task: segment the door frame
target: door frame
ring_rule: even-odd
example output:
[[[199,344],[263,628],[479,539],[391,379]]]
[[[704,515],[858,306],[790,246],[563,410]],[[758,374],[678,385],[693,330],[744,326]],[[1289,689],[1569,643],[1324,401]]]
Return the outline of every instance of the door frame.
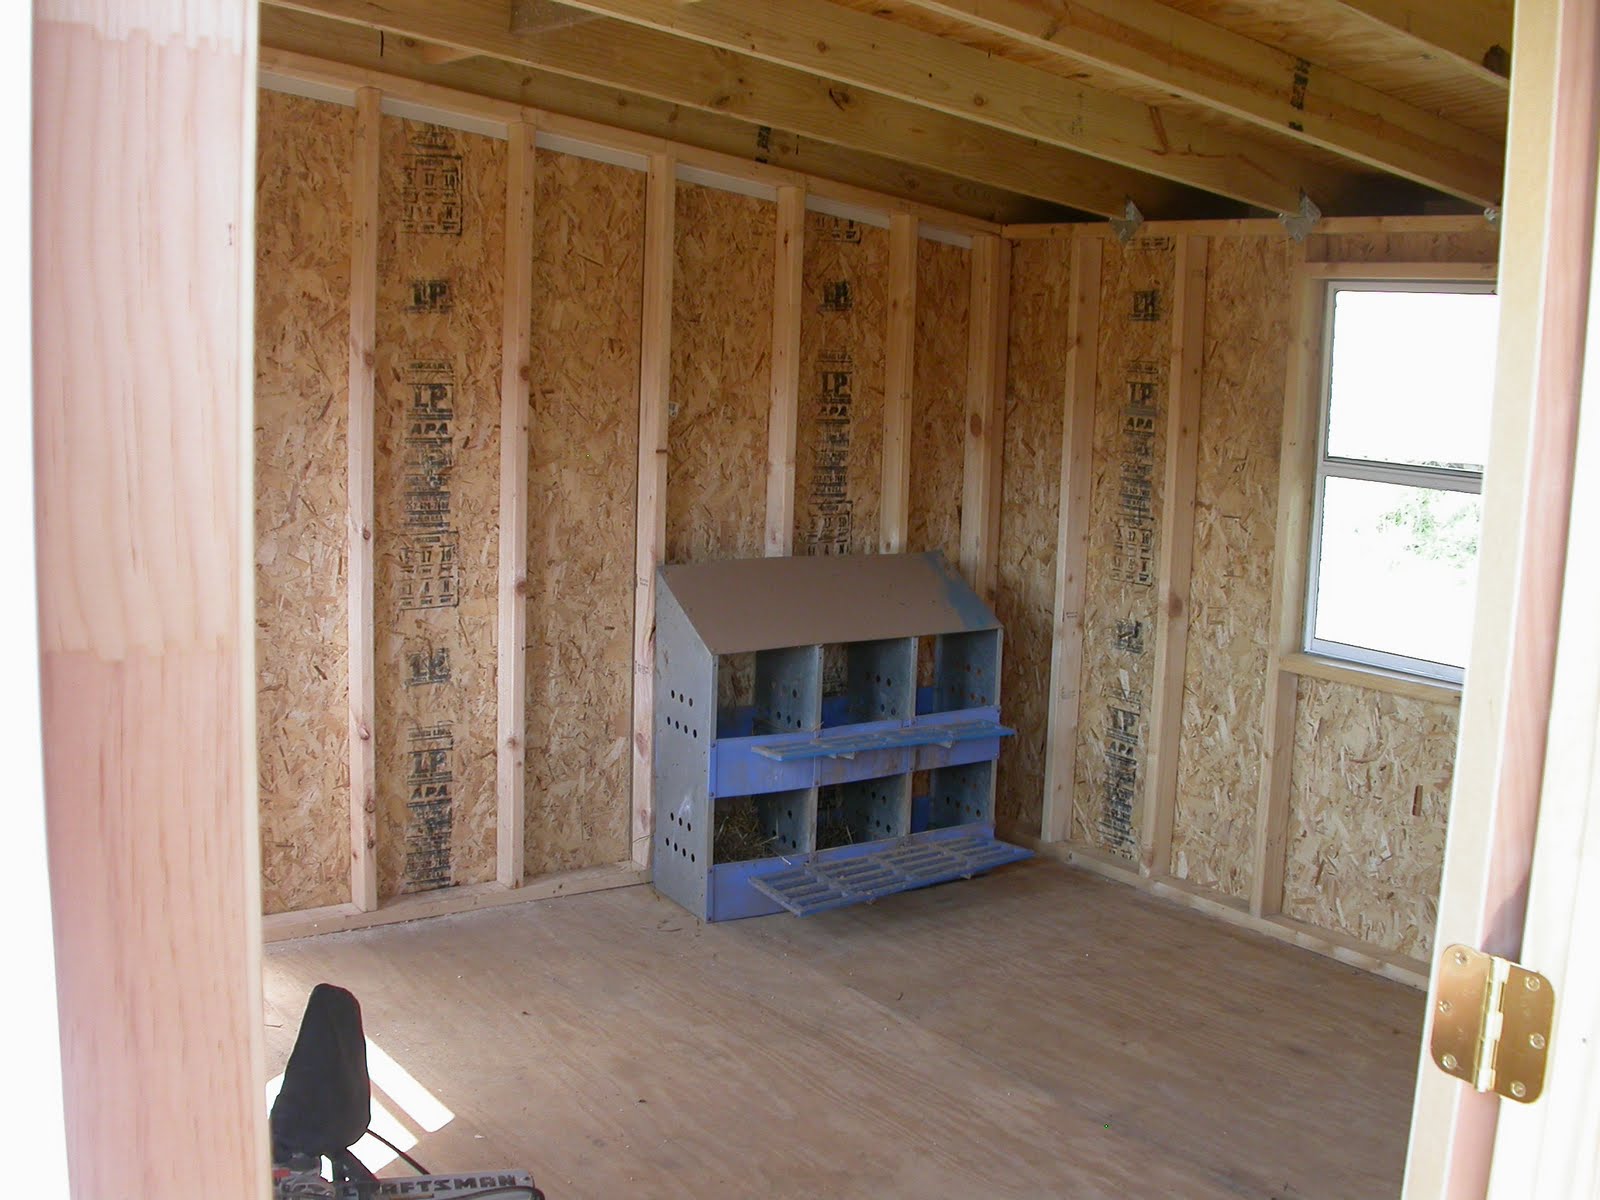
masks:
[[[255,0],[36,0],[32,7],[32,227],[33,447],[44,791],[70,1194],[267,1198],[271,1183],[264,1095],[259,858],[255,796],[252,438],[256,12]]]

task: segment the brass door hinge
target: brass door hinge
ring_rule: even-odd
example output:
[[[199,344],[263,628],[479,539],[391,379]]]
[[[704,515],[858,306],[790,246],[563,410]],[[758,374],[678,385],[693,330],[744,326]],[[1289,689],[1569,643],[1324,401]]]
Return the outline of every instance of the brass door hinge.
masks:
[[[1545,977],[1508,961],[1461,945],[1446,947],[1440,962],[1430,1044],[1432,1058],[1442,1070],[1482,1091],[1493,1091],[1507,1099],[1531,1104],[1542,1092],[1548,1058],[1555,998],[1553,988]]]

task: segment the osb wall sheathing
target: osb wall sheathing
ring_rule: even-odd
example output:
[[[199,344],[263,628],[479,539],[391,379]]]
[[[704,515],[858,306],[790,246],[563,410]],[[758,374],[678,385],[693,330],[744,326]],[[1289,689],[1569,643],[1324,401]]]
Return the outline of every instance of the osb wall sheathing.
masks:
[[[881,483],[889,241],[888,231],[827,214],[806,213],[803,263],[798,414],[796,448],[794,553],[803,555],[869,553],[877,548]]]
[[[258,767],[263,904],[268,913],[345,903],[349,898],[349,819],[345,508],[351,204],[349,167],[354,129],[352,109],[264,90],[259,96],[256,271],[255,470]]]
[[[775,204],[704,186],[680,183],[677,188],[672,329],[666,560],[675,563],[758,556],[763,550],[776,218]]]
[[[941,551],[952,564],[959,560],[960,516],[964,462],[964,428],[971,273],[971,251],[954,245],[918,239],[917,284],[906,548],[908,552]],[[933,679],[933,639],[923,639],[918,646],[918,686],[931,686]]]
[[[537,159],[530,397],[526,707],[526,870],[529,875],[619,862],[629,856],[632,621],[635,488],[629,486],[637,456],[639,353],[642,296],[645,176],[619,167],[541,151]]]
[[[666,558],[671,563],[758,556],[763,554],[776,231],[776,205],[739,194],[680,182],[677,187],[669,419]],[[753,691],[753,659],[731,659],[719,676],[719,709],[734,708]]]
[[[1457,728],[1457,708],[1303,677],[1298,686],[1284,911],[1289,915],[1419,959],[1430,957],[1440,883]]]
[[[1171,868],[1175,876],[1239,897],[1248,896],[1263,737],[1262,720],[1268,646],[1281,429],[1288,348],[1291,274],[1298,253],[1286,238],[1243,237],[1210,239],[1196,479],[1194,541],[1184,698]]]
[[[958,561],[963,465],[971,254],[966,248],[919,238],[918,249],[907,548],[911,552],[940,550],[951,563]]]
[[[379,895],[485,881],[495,874],[496,621],[498,538],[498,438],[506,147],[500,140],[418,122],[384,117],[381,132],[375,489],[375,631]]]
[[[1040,826],[1048,711],[1067,341],[1067,321],[1071,244],[1066,238],[1017,242],[1012,253],[1007,389],[1005,414],[998,582],[996,609],[1005,631],[1001,691],[1004,718],[1017,735],[1003,741],[996,785],[996,825],[1037,836]]]
[[[1150,237],[1121,246],[1107,242],[1103,260],[1088,557],[1083,620],[1083,666],[1074,794],[1074,838],[1131,860],[1136,859],[1148,747],[1155,650],[1155,583],[1158,537],[1163,535],[1161,494],[1176,245],[1170,237]]]

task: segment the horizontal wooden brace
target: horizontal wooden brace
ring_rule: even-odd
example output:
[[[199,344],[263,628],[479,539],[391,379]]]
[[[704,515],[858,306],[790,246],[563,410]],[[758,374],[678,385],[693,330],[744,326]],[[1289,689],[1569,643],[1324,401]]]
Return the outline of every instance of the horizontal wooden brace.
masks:
[[[1481,214],[1370,217],[1324,217],[1315,228],[1316,235],[1383,235],[1413,233],[1449,234],[1478,233],[1494,229]],[[1269,237],[1288,237],[1283,224],[1275,218],[1246,218],[1161,221],[1146,221],[1140,228],[1140,236],[1165,236],[1202,235],[1218,237],[1258,236]],[[1014,241],[1079,237],[1110,238],[1116,235],[1107,222],[1065,222],[1059,223],[1008,224],[1002,227],[1005,236]]]

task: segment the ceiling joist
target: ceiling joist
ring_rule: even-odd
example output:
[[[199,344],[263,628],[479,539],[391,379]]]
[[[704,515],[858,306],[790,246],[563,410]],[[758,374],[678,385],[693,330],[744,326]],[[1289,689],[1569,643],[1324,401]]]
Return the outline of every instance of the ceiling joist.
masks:
[[[511,0],[510,31],[517,35],[537,34],[582,23],[596,19],[595,15],[554,0]],[[676,0],[681,4],[692,4],[697,0]]]
[[[705,0],[687,7],[670,0],[569,0],[576,7],[869,90],[958,119],[1083,153],[1270,210],[1294,211],[1303,190],[1330,212],[1339,207],[1352,181],[1348,175],[1310,158],[1275,150],[1228,130],[994,56],[933,34],[815,0]]]
[[[1452,0],[1447,5],[1434,0],[1327,0],[1331,5],[1360,15],[1418,41],[1430,57],[1448,56],[1459,68],[1507,90],[1513,27],[1513,0]]]
[[[446,6],[428,0],[270,0],[269,6],[308,13],[658,99],[929,168],[975,182],[1104,216],[1119,211],[1130,196],[1146,212],[1157,214],[1188,210],[1203,199],[1166,181],[1023,136],[993,130],[893,98],[848,87],[800,71],[626,23],[605,21],[524,38],[510,33],[505,0],[457,0]],[[704,4],[683,7],[667,4],[674,13],[698,11]]]
[[[695,147],[904,199],[915,210],[918,204],[992,221],[1051,221],[1064,219],[1064,209],[1005,190],[777,130],[765,130],[735,119],[482,56],[441,65],[427,61],[439,47],[407,37],[386,36],[376,29],[267,6],[262,7],[260,22],[263,67],[278,62],[293,64],[288,73],[317,61],[405,79]]]
[[[1109,71],[1136,83],[1161,88],[1191,101],[1481,205],[1497,204],[1501,194],[1504,147],[1500,142],[1280,50],[1150,0],[1075,0],[1070,6],[1038,0],[902,0],[906,6],[957,20],[1026,48]],[[1366,7],[1399,9],[1401,4],[1364,0]],[[595,0],[591,8],[610,7],[612,0]]]
[[[1460,0],[1444,18],[1425,0],[1294,0],[1283,10],[1244,0],[1238,17],[1202,0],[669,0],[263,0],[262,44],[288,35],[298,53],[333,55],[311,27],[320,23],[345,60],[732,154],[1004,221],[1038,204],[1112,217],[1131,200],[1151,218],[1235,215],[1240,203],[1275,212],[1296,211],[1303,193],[1330,215],[1494,205],[1502,191],[1503,147],[1492,118],[1496,92],[1479,81],[1509,41],[1509,0]],[[1299,19],[1328,37],[1293,36]],[[1358,45],[1386,67],[1367,72]]]
[[[594,15],[568,6],[555,0],[511,0],[510,31],[517,35],[537,34],[568,27],[596,19]]]

